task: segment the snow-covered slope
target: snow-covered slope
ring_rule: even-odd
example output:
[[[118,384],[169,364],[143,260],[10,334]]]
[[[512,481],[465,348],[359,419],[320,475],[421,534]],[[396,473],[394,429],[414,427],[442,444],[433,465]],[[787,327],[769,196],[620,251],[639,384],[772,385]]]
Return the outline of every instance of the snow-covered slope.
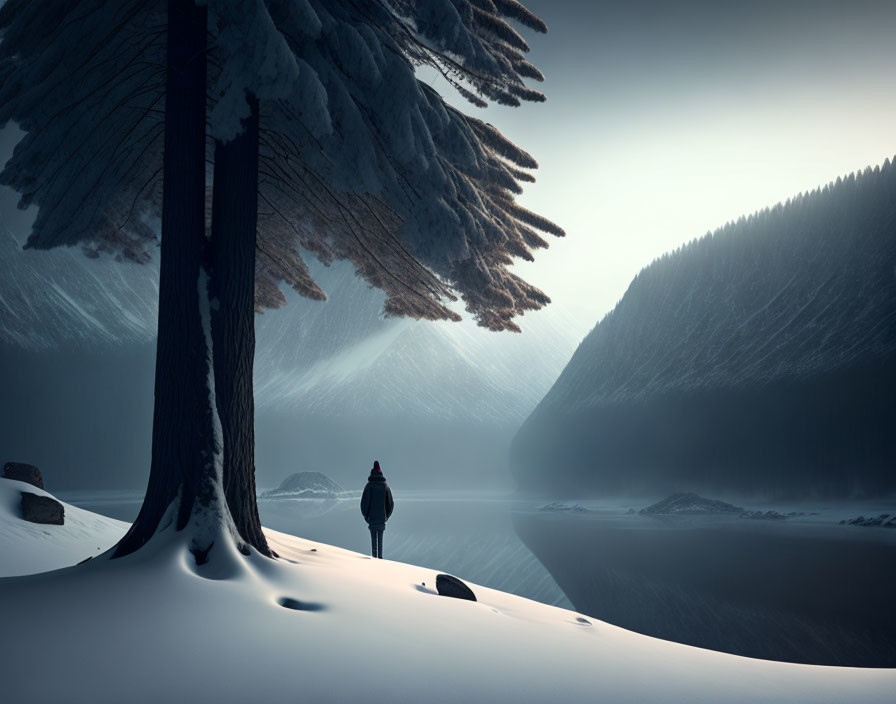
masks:
[[[517,424],[530,412],[559,373],[577,342],[575,327],[561,311],[539,312],[523,318],[524,334],[495,334],[477,327],[471,320],[453,324],[378,318],[379,294],[369,290],[357,279],[345,277],[327,304],[316,304],[327,314],[305,323],[305,313],[314,304],[296,300],[283,310],[266,313],[258,322],[259,341],[256,358],[256,391],[260,406],[298,410],[319,416],[383,417],[400,411],[404,416],[452,421],[500,423],[509,426]],[[351,336],[338,334],[331,340],[331,331],[345,328],[353,332]],[[362,317],[357,308],[370,300],[374,303]]]
[[[556,606],[571,608],[571,603],[539,560],[520,540],[512,522],[512,512],[519,504],[499,495],[438,492],[407,492],[400,488],[395,491],[395,508],[384,537],[384,556],[390,559],[459,574],[482,585]],[[259,512],[263,525],[276,530],[366,554],[370,551],[370,537],[359,511],[360,490],[351,498],[336,500],[301,500],[263,499],[259,501]]]
[[[409,414],[426,414],[446,421],[458,417],[518,423],[529,413],[562,369],[578,340],[576,325],[558,309],[525,317],[523,335],[489,333],[469,321],[455,325],[382,318],[383,295],[355,276],[351,266],[343,262],[328,268],[312,261],[312,272],[330,298],[324,303],[309,301],[289,291],[287,307],[257,316],[256,401],[260,407],[300,408],[308,413],[341,416],[348,414],[377,415],[400,406]],[[153,340],[156,327],[158,266],[154,263],[143,266],[119,262],[90,260],[75,248],[44,252],[26,251],[4,227],[0,233],[0,307],[3,311],[0,344],[28,350],[65,350],[74,345],[101,350],[103,345],[138,345]],[[527,384],[517,383],[524,372]]]
[[[99,554],[122,537],[128,528],[128,524],[79,508],[64,502],[64,524],[60,526],[31,523],[21,518],[21,493],[26,492],[44,496],[53,496],[48,492],[23,482],[0,478],[0,577],[8,577],[52,570],[73,565],[85,559]]]
[[[399,413],[406,417],[515,425],[530,412],[562,369],[578,340],[576,324],[559,308],[531,314],[522,320],[523,334],[495,334],[476,326],[471,320],[450,324],[381,317],[383,295],[358,279],[348,265],[312,268],[330,298],[324,304],[308,301],[292,294],[286,307],[257,317],[256,394],[260,407],[296,411],[319,417],[382,417]]]
[[[67,570],[0,580],[0,649],[4,654],[0,692],[5,700],[18,702],[281,702],[542,702],[782,702],[821,704],[846,701],[889,702],[896,683],[896,671],[801,666],[741,658],[652,639],[570,612],[474,585],[477,603],[442,597],[434,592],[436,571],[364,556],[268,530],[269,541],[283,559],[275,561],[218,548],[200,568],[170,528],[132,556],[112,561],[100,558]],[[3,563],[19,560],[27,550],[17,543],[3,542]],[[16,520],[3,508],[0,525]],[[99,532],[85,541],[92,546]]]
[[[146,342],[155,338],[158,292],[157,267],[89,259],[79,249],[64,248],[48,251],[22,250],[22,244],[3,225],[0,221],[0,344],[31,350],[52,349],[73,345],[95,347]]]

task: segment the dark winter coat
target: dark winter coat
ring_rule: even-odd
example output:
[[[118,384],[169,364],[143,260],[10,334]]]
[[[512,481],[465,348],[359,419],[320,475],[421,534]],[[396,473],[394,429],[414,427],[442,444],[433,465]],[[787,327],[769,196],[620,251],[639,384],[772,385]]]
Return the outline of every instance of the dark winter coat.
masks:
[[[361,500],[361,512],[370,528],[384,529],[386,522],[393,512],[394,504],[391,490],[382,474],[372,472],[364,489]]]

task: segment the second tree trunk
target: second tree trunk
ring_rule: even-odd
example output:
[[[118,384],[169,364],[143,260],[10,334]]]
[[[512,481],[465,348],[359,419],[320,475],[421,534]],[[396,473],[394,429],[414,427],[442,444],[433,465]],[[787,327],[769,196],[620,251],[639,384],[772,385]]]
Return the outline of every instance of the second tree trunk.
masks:
[[[253,370],[255,346],[254,313],[259,121],[258,102],[253,96],[248,96],[251,112],[244,124],[244,131],[230,142],[215,144],[211,235],[212,307],[211,313],[216,399],[223,435],[223,478],[225,495],[235,525],[243,539],[265,555],[271,554],[262,531],[257,509],[254,458],[254,413]]]

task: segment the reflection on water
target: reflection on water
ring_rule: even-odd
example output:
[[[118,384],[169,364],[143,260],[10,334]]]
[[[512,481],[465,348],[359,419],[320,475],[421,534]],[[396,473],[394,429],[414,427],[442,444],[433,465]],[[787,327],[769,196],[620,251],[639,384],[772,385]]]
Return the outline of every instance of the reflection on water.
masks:
[[[502,494],[403,491],[393,489],[396,507],[384,535],[384,558],[449,572],[474,583],[570,609],[571,604],[547,570],[517,536],[512,523],[511,512],[518,504]],[[263,525],[276,530],[367,554],[370,550],[370,536],[360,512],[358,496],[336,499],[259,499],[258,506]],[[58,496],[64,501],[120,520],[133,521],[139,511],[143,496],[141,492],[69,492]]]
[[[896,609],[892,608],[896,578],[896,530],[877,527],[867,528],[840,524],[847,516],[887,513],[887,505],[775,506],[780,515],[796,510],[793,519],[759,520],[728,515],[672,516],[641,515],[623,507],[586,503],[583,510],[517,511],[513,519],[520,538],[536,553],[580,612],[652,636],[753,657],[820,664],[896,667]]]

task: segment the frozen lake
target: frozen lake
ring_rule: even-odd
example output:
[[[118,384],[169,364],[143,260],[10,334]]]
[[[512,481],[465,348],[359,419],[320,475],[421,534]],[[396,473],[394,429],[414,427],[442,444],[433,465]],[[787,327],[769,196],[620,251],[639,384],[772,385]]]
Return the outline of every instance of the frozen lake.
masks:
[[[513,527],[512,512],[530,507],[500,493],[462,493],[395,490],[395,509],[384,536],[384,558],[446,571],[474,583],[570,609],[571,604],[550,574],[517,535]],[[343,499],[258,499],[262,524],[276,530],[367,554],[370,550],[370,536],[360,512],[358,495]],[[142,492],[59,492],[60,499],[89,510],[122,520],[133,521],[140,508]]]
[[[839,522],[860,516],[894,515],[894,502],[745,506],[749,510],[776,510],[788,518],[754,519],[733,515],[642,515],[631,510],[648,505],[652,500],[628,500],[620,503],[582,502],[578,510],[519,510],[513,515],[517,533],[547,567],[578,611],[635,631],[665,639],[753,657],[820,664],[896,667],[896,528],[844,525]]]

